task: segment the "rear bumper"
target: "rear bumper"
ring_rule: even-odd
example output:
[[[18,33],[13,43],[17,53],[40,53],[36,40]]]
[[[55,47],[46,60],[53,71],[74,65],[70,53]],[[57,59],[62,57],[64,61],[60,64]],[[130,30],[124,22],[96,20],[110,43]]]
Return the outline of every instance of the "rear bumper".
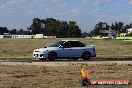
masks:
[[[91,57],[96,57],[96,53],[92,53],[94,54],[91,54]]]
[[[96,57],[96,55],[92,56],[90,57]]]

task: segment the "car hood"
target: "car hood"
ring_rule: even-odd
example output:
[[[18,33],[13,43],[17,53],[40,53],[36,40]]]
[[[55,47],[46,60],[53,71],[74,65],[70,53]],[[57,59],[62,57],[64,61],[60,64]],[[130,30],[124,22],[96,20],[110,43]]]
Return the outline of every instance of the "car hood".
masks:
[[[47,47],[43,48],[36,49],[33,51],[38,51],[41,52],[45,51],[49,50],[47,51],[51,50],[55,50],[59,47]]]

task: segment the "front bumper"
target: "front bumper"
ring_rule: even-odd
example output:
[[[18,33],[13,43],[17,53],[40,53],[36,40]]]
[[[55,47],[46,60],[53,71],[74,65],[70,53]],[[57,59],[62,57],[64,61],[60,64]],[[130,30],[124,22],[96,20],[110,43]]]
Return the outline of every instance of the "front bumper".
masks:
[[[47,54],[41,53],[33,53],[33,58],[47,58],[46,55]]]

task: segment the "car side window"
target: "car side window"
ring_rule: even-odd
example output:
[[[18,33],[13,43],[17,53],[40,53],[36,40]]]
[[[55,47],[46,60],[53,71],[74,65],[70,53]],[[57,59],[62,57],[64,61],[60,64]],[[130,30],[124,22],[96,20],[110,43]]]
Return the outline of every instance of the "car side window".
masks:
[[[72,47],[84,47],[86,46],[82,43],[78,41],[75,41],[72,43]]]
[[[62,45],[64,49],[65,48],[70,48],[71,46],[71,42],[69,41],[67,42],[66,42]]]

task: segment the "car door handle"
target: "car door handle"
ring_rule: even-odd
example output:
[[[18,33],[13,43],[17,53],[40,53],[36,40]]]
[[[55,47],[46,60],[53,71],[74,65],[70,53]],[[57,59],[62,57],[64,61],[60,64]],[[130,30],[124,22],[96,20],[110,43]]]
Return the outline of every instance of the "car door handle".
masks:
[[[84,48],[83,50],[85,50]]]
[[[71,48],[70,50],[72,50]]]

